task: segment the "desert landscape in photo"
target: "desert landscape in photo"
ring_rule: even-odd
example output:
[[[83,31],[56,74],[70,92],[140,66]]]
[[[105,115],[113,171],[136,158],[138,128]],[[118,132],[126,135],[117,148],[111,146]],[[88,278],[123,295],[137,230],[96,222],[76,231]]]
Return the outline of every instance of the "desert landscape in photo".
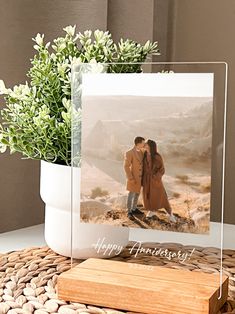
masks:
[[[166,97],[144,96],[110,96],[84,96],[83,101],[82,147],[81,214],[81,221],[92,223],[106,224],[184,232],[209,233],[211,186],[211,156],[213,99],[208,97]],[[177,218],[177,223],[171,223],[167,220],[164,209],[157,211],[156,218],[148,222],[144,217],[136,217],[135,221],[128,220],[126,206],[127,194],[125,173],[123,167],[124,153],[133,147],[133,139],[137,136],[142,136],[146,139],[150,138],[157,142],[159,152],[163,158],[166,170],[163,181],[173,212]],[[139,202],[139,208],[146,214],[141,205],[141,196]]]

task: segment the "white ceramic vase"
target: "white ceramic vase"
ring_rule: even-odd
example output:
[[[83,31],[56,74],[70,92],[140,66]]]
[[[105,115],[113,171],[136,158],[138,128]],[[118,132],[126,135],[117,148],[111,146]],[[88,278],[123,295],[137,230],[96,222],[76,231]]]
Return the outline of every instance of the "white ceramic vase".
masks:
[[[80,169],[62,165],[41,161],[41,170],[40,191],[41,197],[45,204],[45,239],[48,246],[56,252],[62,255],[77,258],[82,258],[96,257],[107,258],[113,256],[119,252],[121,248],[127,245],[129,238],[129,229],[122,227],[114,227],[109,225],[80,223],[80,196],[79,186],[80,178]],[[73,183],[77,188],[72,190],[77,192],[72,194],[71,173],[73,177]],[[105,246],[110,245],[109,251]],[[73,214],[70,212],[73,207]],[[73,199],[73,205],[70,204]],[[70,227],[73,223],[73,228]]]

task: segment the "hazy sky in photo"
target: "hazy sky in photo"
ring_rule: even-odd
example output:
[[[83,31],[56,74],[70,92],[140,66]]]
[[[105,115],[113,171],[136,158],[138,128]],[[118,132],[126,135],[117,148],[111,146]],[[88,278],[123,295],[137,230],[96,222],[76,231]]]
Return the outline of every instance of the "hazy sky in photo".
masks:
[[[139,74],[133,73],[120,73],[122,74],[114,73],[88,73],[83,75],[83,95],[126,95],[147,96],[170,97],[213,97],[214,73],[143,73]]]

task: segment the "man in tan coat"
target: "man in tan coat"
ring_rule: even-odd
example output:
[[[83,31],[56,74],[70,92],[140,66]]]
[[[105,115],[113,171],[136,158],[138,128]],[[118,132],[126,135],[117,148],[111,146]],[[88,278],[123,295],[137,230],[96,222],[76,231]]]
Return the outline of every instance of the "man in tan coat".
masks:
[[[140,192],[142,183],[143,160],[144,155],[142,150],[143,150],[145,143],[145,139],[142,137],[136,137],[134,141],[134,147],[130,150],[125,153],[124,166],[125,174],[126,172],[127,184],[126,189],[129,191],[127,200],[128,218],[133,219],[133,214],[143,213],[137,209],[137,205]]]

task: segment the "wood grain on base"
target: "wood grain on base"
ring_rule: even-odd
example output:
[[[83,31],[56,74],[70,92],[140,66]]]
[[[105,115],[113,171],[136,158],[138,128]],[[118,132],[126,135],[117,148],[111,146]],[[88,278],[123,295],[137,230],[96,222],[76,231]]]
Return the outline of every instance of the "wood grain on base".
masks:
[[[58,278],[57,288],[59,298],[68,301],[79,302],[101,306],[145,313],[152,314],[181,314],[201,314],[208,313],[213,314],[217,312],[226,301],[228,293],[228,278],[223,275],[222,286],[222,298],[218,301],[220,282],[220,278],[219,274],[208,274],[200,272],[193,272],[184,270],[172,269],[155,266],[144,265],[92,258],[87,260],[75,267],[61,274]]]

